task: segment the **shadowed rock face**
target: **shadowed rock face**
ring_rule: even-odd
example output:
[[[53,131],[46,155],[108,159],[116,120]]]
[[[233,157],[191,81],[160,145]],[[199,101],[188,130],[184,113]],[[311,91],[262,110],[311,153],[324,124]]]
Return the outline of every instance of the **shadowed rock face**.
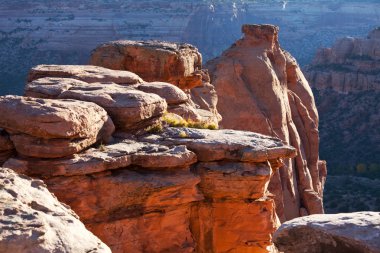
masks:
[[[380,231],[380,213],[376,212],[361,212],[357,213],[347,213],[323,215],[313,215],[306,217],[298,218],[284,223],[276,232],[274,238],[275,243],[279,250],[285,253],[304,253],[308,252],[313,253],[375,253],[380,252],[380,244],[378,239]]]
[[[321,147],[321,156],[330,163],[332,168],[347,168],[361,163],[376,164],[380,162],[378,154],[380,150],[379,140],[380,108],[380,46],[379,29],[375,29],[365,38],[356,38],[348,37],[337,40],[331,48],[323,48],[318,51],[312,63],[305,68],[306,76],[314,89],[321,118],[320,128],[321,132],[321,141],[327,144]]]
[[[211,78],[211,82],[214,86],[218,95],[218,111],[222,116],[221,127],[227,128],[257,132],[278,137],[290,145],[295,146],[299,154],[296,158],[285,161],[283,168],[274,174],[269,187],[276,196],[276,209],[279,216],[283,221],[307,214],[323,213],[322,196],[326,170],[325,164],[318,159],[319,138],[318,133],[318,115],[311,90],[294,58],[288,53],[280,48],[278,40],[278,27],[270,25],[245,25],[241,28],[245,36],[236,42],[219,57],[207,63]]]
[[[56,197],[48,191],[45,184],[40,180],[32,179],[25,176],[20,176],[10,169],[0,168],[0,183],[1,187],[0,192],[0,252],[8,252],[21,253],[28,252],[32,253],[67,252],[88,252],[111,253],[110,249],[89,231],[85,227],[80,221],[78,216],[67,206],[59,202]]]

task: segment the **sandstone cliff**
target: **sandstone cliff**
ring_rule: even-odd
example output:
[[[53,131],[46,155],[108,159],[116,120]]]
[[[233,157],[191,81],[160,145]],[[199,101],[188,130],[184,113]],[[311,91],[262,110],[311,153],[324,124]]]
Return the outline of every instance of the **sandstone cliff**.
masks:
[[[77,66],[41,65],[31,69],[25,91],[27,97],[13,96],[0,96],[2,139],[5,149],[16,153],[2,165],[19,173],[42,179],[59,200],[71,206],[89,230],[99,237],[115,252],[264,252],[275,252],[271,237],[279,225],[272,194],[267,190],[271,176],[283,164],[282,160],[295,156],[296,149],[283,143],[280,139],[250,132],[230,130],[216,130],[175,127],[169,127],[164,119],[171,107],[183,104],[185,108],[195,105],[190,96],[173,84],[160,82],[146,82],[134,73],[91,66]],[[182,119],[180,111],[173,110],[172,114]]]
[[[324,162],[319,160],[318,151],[319,147],[318,114],[315,104],[313,95],[309,86],[294,58],[280,47],[278,40],[278,27],[270,25],[245,25],[241,28],[245,36],[236,42],[219,57],[206,63],[211,75],[211,80],[218,94],[218,103],[217,108],[222,117],[221,126],[227,128],[252,131],[278,137],[290,145],[295,146],[299,154],[296,158],[286,160],[284,165],[272,178],[269,187],[271,192],[275,195],[277,212],[282,221],[309,214],[323,213],[323,207],[322,200],[324,183],[326,175],[326,167]]]
[[[321,148],[321,153],[333,166],[335,170],[342,168],[347,169],[360,163],[369,164],[379,164],[378,154],[380,150],[379,141],[380,135],[378,126],[380,122],[380,29],[375,29],[369,33],[368,38],[356,38],[348,37],[340,39],[330,48],[323,48],[318,51],[312,63],[306,69],[306,75],[311,85],[315,90],[317,104],[321,117],[321,141],[327,144]]]

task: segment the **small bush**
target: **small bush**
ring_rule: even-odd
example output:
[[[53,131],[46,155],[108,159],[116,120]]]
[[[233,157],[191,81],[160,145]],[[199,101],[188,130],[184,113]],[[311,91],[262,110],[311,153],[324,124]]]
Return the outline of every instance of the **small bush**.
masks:
[[[159,133],[163,132],[163,127],[161,123],[161,122],[154,124],[146,128],[145,131],[148,133]]]
[[[168,124],[169,126],[174,127],[184,127],[202,129],[207,129],[214,130],[218,129],[218,126],[216,124],[212,123],[200,122],[196,122],[189,119],[190,120],[186,120],[174,114],[174,115],[170,113],[165,113],[163,117],[162,116],[162,121]]]
[[[187,138],[188,136],[186,132],[185,131],[181,131],[180,133],[179,131],[179,137],[182,138]]]

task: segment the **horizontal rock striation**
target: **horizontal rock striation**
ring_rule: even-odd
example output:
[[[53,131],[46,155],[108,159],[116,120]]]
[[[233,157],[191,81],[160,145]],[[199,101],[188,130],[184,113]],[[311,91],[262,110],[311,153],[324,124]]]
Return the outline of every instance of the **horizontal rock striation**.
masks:
[[[359,212],[357,213],[346,213],[323,215],[314,215],[306,217],[298,218],[283,224],[275,234],[274,240],[279,250],[285,253],[303,253],[305,252],[316,253],[375,253],[380,252],[380,243],[378,239],[380,231],[380,212]]]
[[[320,90],[330,89],[340,93],[346,93],[360,91],[380,91],[380,44],[379,27],[369,33],[368,38],[356,38],[348,37],[337,40],[331,48],[323,48],[318,51],[313,61],[306,69],[306,75],[313,88]]]
[[[281,138],[285,143],[296,147],[298,155],[293,159],[285,160],[282,169],[276,171],[269,186],[270,190],[276,197],[276,210],[282,222],[306,214],[324,213],[322,199],[326,170],[325,163],[319,161],[318,148],[319,150],[318,115],[312,92],[295,59],[287,52],[280,48],[278,40],[278,27],[270,25],[243,25],[242,30],[244,34],[243,38],[237,41],[219,57],[215,58],[206,64],[211,76],[211,81],[218,95],[218,111],[222,116],[221,126],[227,128],[252,131]]]
[[[0,168],[0,252],[25,253],[23,252],[38,253],[61,252],[88,252],[111,253],[110,249],[89,231],[85,227],[76,214],[66,205],[60,203],[55,196],[50,193],[43,182],[39,180],[17,175],[14,171],[4,168]]]

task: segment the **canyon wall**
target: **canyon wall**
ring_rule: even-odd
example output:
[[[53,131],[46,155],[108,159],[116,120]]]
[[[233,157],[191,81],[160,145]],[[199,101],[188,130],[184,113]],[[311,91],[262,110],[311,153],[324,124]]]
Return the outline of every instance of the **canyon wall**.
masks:
[[[358,38],[348,37],[337,40],[331,48],[323,48],[318,51],[312,63],[304,70],[311,85],[315,90],[319,111],[321,115],[321,141],[327,144],[321,148],[322,155],[333,165],[335,171],[346,171],[351,167],[362,164],[368,167],[372,166],[375,173],[376,165],[380,163],[378,156],[380,135],[378,126],[380,122],[380,29],[375,29],[369,33],[366,38]]]
[[[326,174],[326,163],[319,160],[319,147],[318,114],[311,89],[294,58],[280,47],[278,40],[278,27],[270,25],[243,25],[242,30],[244,36],[218,57],[207,63],[212,82],[218,94],[218,110],[223,119],[220,124],[224,128],[252,131],[274,136],[297,148],[298,155],[294,160],[287,159],[282,169],[273,176],[269,187],[271,191],[275,195],[277,212],[282,221],[309,214],[323,213],[323,190]]]

